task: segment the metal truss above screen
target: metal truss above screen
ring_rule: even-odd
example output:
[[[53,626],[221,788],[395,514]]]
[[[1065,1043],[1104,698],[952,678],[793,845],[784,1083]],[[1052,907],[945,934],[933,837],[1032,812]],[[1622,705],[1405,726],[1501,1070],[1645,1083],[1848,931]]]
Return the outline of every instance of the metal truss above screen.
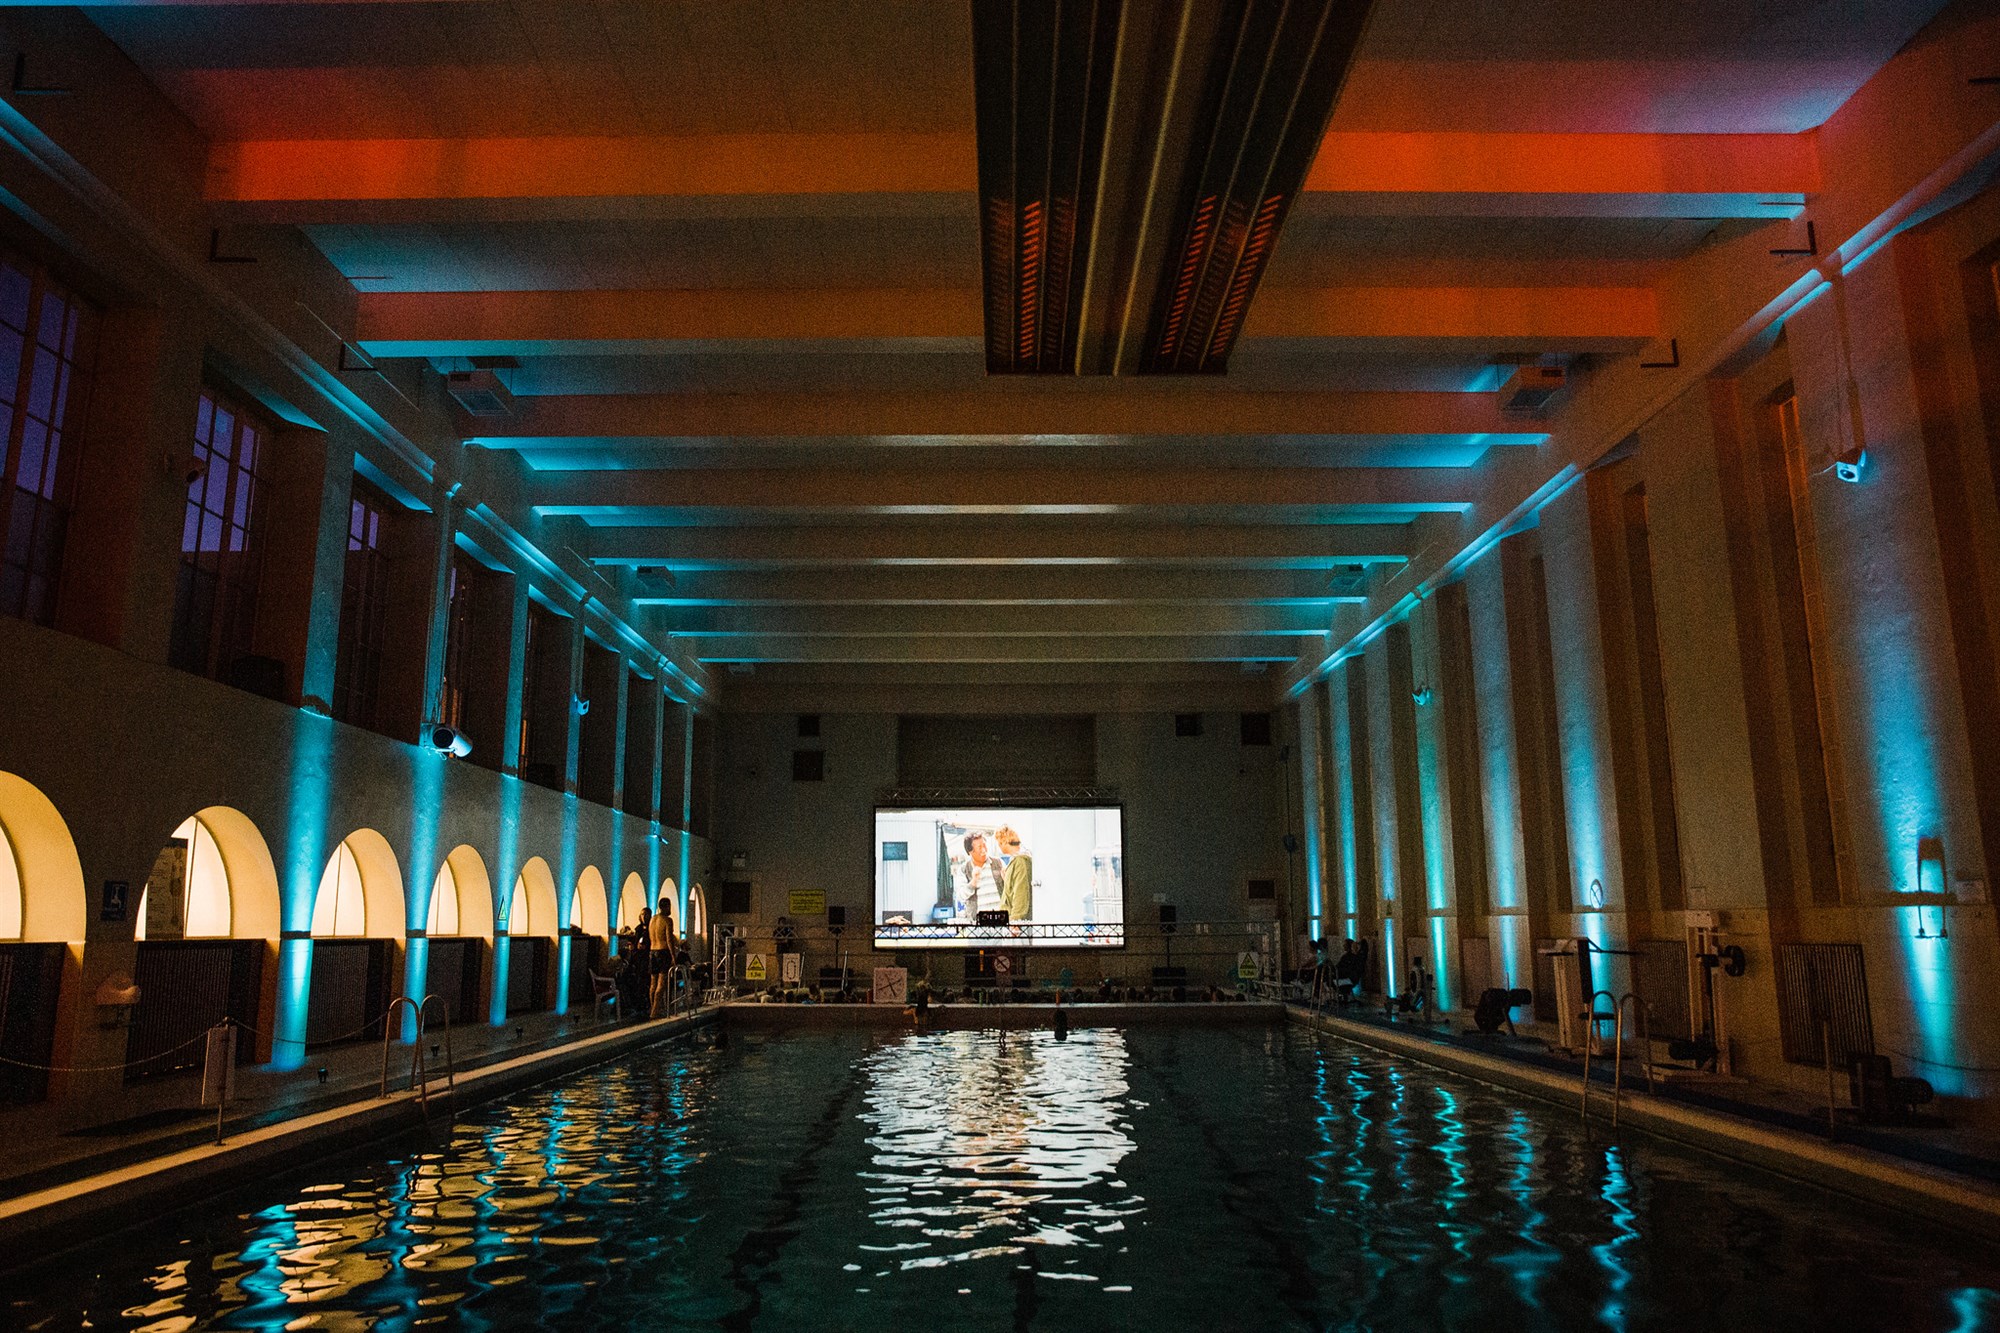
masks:
[[[974,0],[973,13],[987,370],[994,374],[1220,373],[1228,359],[1287,211],[1311,168],[1368,13],[1371,0],[1186,0],[1177,3],[1123,5],[1117,0]]]

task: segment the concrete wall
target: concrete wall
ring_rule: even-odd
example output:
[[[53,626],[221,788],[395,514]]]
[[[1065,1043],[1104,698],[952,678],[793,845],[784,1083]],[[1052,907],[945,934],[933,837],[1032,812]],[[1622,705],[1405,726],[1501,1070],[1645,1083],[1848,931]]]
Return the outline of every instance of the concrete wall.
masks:
[[[1231,965],[1244,920],[1276,921],[1277,903],[1251,905],[1245,898],[1250,878],[1274,880],[1282,900],[1288,881],[1284,810],[1289,799],[1292,831],[1301,833],[1303,816],[1297,776],[1283,767],[1293,752],[1280,724],[1269,747],[1241,745],[1237,712],[1204,714],[1201,737],[1177,737],[1172,713],[1096,714],[1097,786],[1114,792],[1123,803],[1127,916],[1136,941],[1130,951],[1049,951],[1031,956],[1031,977],[1053,976],[1066,966],[1081,978],[1130,973],[1137,982],[1150,973],[1152,942],[1137,944],[1161,901],[1175,905],[1181,922],[1175,961],[1195,972],[1194,949],[1212,949],[1219,981],[1225,942]],[[801,740],[791,713],[728,713],[721,716],[716,849],[721,866],[740,854],[754,887],[750,914],[729,919],[749,927],[754,941],[764,939],[794,890],[821,889],[857,923],[871,920],[874,866],[871,845],[877,795],[897,784],[897,716],[888,714],[824,714],[819,741]],[[826,754],[823,782],[793,782],[792,753],[795,748],[819,748]],[[855,951],[853,967],[890,961],[863,944]],[[1292,871],[1302,900],[1306,867],[1303,840]],[[1219,933],[1205,938],[1199,927],[1218,923]]]
[[[56,631],[0,619],[0,769],[33,785],[61,815],[81,873],[75,884],[29,876],[25,894],[82,896],[72,951],[56,1064],[113,1064],[124,1058],[125,1029],[102,1027],[87,1000],[107,977],[132,972],[136,900],[156,857],[180,822],[208,806],[237,811],[269,856],[264,870],[232,860],[238,935],[267,939],[273,950],[267,963],[260,1052],[281,1064],[298,1064],[311,976],[309,931],[314,893],[340,840],[364,828],[380,834],[393,854],[407,917],[390,934],[422,933],[438,867],[458,846],[471,846],[483,863],[497,899],[486,906],[505,931],[508,893],[523,864],[539,856],[554,874],[558,923],[568,920],[571,893],[587,866],[597,869],[613,895],[635,870],[653,887],[677,871],[685,835],[592,803],[130,656]],[[392,990],[422,993],[422,950],[410,939],[402,982]],[[99,909],[106,880],[129,884],[125,913],[111,920]],[[505,996],[505,942],[495,948],[487,989]],[[10,810],[0,809],[0,824],[19,840]],[[81,1077],[64,1090],[80,1095],[95,1085]],[[705,845],[687,849],[697,864],[708,859]]]
[[[1934,1085],[1950,1115],[2000,1121],[2000,944],[1990,892],[2000,815],[2000,513],[1995,484],[2000,394],[2000,192],[1989,189],[1907,230],[1837,277],[1781,330],[1657,412],[1595,473],[1548,499],[1462,574],[1470,643],[1439,632],[1433,600],[1329,673],[1321,797],[1328,879],[1357,887],[1352,928],[1390,943],[1375,921],[1407,922],[1396,902],[1421,891],[1430,911],[1455,910],[1456,983],[1536,985],[1535,939],[1586,937],[1602,948],[1684,940],[1693,926],[1715,925],[1748,956],[1743,977],[1718,979],[1734,1071],[1815,1096],[1825,1087],[1822,1067],[1784,1059],[1781,958],[1791,945],[1859,945],[1875,1051]],[[1469,852],[1482,859],[1491,905],[1482,916],[1456,903]],[[1636,964],[1598,957],[1593,984],[1619,992],[1635,984]],[[1416,711],[1414,785],[1405,751],[1407,681],[1432,692]],[[1476,745],[1448,746],[1429,706],[1476,730]],[[1451,792],[1480,793],[1478,820],[1452,820]],[[1832,463],[1867,452],[1860,483],[1838,480]],[[1780,404],[1797,401],[1799,444],[1788,447]]]

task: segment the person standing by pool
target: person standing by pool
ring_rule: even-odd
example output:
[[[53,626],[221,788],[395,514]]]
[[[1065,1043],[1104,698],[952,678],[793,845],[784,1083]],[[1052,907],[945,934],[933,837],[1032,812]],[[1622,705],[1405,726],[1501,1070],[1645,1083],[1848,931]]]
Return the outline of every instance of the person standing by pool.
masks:
[[[649,923],[648,938],[652,969],[649,999],[649,1017],[657,1016],[661,998],[667,987],[677,954],[672,903],[670,897],[664,894],[659,899],[658,910]]]

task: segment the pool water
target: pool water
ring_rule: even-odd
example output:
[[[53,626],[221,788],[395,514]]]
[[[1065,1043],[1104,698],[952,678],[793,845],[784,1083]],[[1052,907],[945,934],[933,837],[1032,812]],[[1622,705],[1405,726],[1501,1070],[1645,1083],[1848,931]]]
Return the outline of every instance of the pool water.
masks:
[[[1778,1329],[1812,1327],[1966,1330],[2000,1325],[2000,1255],[1983,1243],[1636,1135],[1583,1134],[1575,1116],[1294,1028],[1079,1030],[1063,1042],[1044,1032],[736,1034],[726,1046],[671,1044],[468,1113],[453,1131],[230,1196],[6,1280],[0,1299],[7,1328],[173,1330],[196,1328],[954,1329]]]

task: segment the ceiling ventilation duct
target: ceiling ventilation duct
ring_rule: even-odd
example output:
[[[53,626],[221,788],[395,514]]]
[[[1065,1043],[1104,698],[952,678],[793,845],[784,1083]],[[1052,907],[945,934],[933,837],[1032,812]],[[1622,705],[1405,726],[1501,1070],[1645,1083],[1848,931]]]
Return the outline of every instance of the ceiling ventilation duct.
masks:
[[[1223,370],[1285,216],[1312,165],[1367,14],[1371,0],[973,0],[987,361],[989,373],[1215,373]]]
[[[1283,221],[1303,185],[1319,148],[1370,5],[1361,0],[1236,0],[1218,29],[1178,201],[1176,240],[1159,280],[1143,366],[1148,372],[1217,373],[1223,371]]]
[[[987,366],[990,373],[1072,373],[1076,351],[1077,295],[1095,202],[1121,5],[1119,0],[977,0],[973,7]]]

